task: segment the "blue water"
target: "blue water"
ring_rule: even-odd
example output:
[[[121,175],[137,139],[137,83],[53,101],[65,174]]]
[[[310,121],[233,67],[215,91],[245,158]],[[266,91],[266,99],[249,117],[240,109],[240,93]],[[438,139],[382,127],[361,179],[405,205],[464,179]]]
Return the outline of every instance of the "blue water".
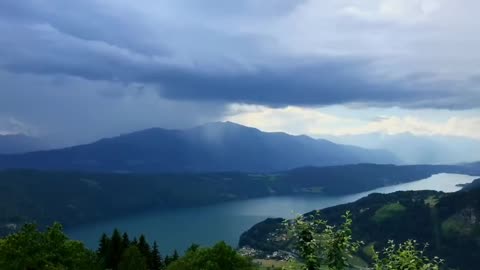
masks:
[[[67,233],[71,238],[83,241],[87,246],[93,249],[97,248],[98,240],[103,232],[110,234],[115,227],[131,236],[144,234],[150,242],[157,241],[163,254],[170,253],[175,249],[182,251],[189,247],[193,242],[202,245],[211,245],[219,241],[223,240],[233,246],[237,245],[240,234],[248,229],[253,225],[269,217],[280,217],[289,218],[297,214],[305,213],[310,211],[355,201],[371,193],[389,193],[404,190],[434,190],[448,192],[453,192],[461,189],[457,185],[471,182],[478,177],[455,174],[438,174],[429,178],[409,183],[375,189],[367,192],[343,196],[308,195],[271,197],[230,202],[209,206],[183,209],[150,211],[68,229]]]

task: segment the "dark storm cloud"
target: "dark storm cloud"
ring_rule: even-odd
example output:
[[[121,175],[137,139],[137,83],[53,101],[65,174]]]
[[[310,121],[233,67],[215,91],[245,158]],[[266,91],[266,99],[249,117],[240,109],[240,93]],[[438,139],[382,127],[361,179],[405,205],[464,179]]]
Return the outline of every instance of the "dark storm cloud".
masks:
[[[298,5],[301,1],[282,1],[278,9],[269,9],[267,5],[256,5],[254,1],[238,1],[233,7],[222,1],[211,1],[210,5],[196,7],[180,0],[174,7],[165,6],[164,14],[158,18],[144,18],[145,14],[128,7],[116,7],[113,1],[31,1],[1,1],[0,6],[0,67],[12,73],[28,73],[48,76],[59,75],[76,76],[87,80],[110,81],[115,83],[147,85],[156,88],[162,96],[171,99],[197,101],[213,101],[222,103],[241,102],[273,106],[296,105],[321,105],[359,103],[381,106],[423,107],[461,109],[479,106],[478,92],[472,86],[450,81],[425,80],[426,74],[409,74],[400,78],[387,80],[368,71],[374,59],[353,57],[294,57],[265,52],[263,38],[245,34],[232,34],[211,26],[231,15],[251,14],[253,10],[257,11],[256,16],[274,16],[282,14]],[[204,26],[194,24],[210,15],[224,18]],[[164,19],[175,16],[169,13],[185,7],[185,13],[175,21]],[[147,1],[138,4],[152,5],[152,9],[156,7],[155,2]]]
[[[43,137],[48,137],[54,146],[63,146],[90,142],[103,137],[108,137],[152,127],[175,128],[184,128],[210,121],[218,121],[225,109],[222,104],[203,102],[205,103],[167,100],[160,97],[150,88],[131,84],[127,85],[122,83],[105,81],[95,81],[59,75],[53,76],[21,74],[17,74],[0,71],[0,81],[2,85],[0,92],[0,133],[18,132]]]

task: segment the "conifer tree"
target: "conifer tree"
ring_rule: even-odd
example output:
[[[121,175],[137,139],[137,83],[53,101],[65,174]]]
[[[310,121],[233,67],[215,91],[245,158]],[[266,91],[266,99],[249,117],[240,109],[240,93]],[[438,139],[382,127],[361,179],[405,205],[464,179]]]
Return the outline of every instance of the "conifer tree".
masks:
[[[179,259],[179,255],[176,249],[175,249],[173,254],[172,257],[171,261],[173,262]]]
[[[110,251],[111,240],[104,232],[101,237],[99,242],[99,246],[97,250],[97,255],[99,259],[101,264],[106,268],[110,268],[112,267],[111,262],[111,249]]]
[[[111,255],[111,261],[110,265],[114,270],[118,269],[118,265],[120,261],[123,252],[122,239],[120,232],[116,229],[113,232],[111,239],[110,249]]]
[[[130,244],[136,246],[138,246],[138,241],[136,237],[134,237]]]
[[[130,242],[128,234],[125,232],[124,234],[123,232],[122,239],[122,245],[123,249],[127,249],[130,245]]]
[[[144,235],[140,235],[137,247],[141,253],[145,258],[147,262],[147,266],[151,264],[151,256],[150,258],[151,253],[151,249]]]
[[[166,268],[171,262],[172,262],[170,256],[166,255],[164,259],[164,264]]]
[[[144,257],[139,250],[137,246],[129,246],[122,255],[122,257],[118,267],[119,270],[145,270],[149,269],[147,265],[146,261]]]
[[[151,263],[150,268],[153,270],[158,270],[163,269],[163,264],[161,256],[159,251],[158,246],[156,241],[154,241],[152,250],[151,255]]]

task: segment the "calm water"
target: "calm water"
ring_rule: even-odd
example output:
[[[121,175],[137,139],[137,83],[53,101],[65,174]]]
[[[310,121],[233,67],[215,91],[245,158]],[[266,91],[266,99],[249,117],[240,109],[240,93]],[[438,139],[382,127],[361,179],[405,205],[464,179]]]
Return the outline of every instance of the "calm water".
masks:
[[[130,236],[144,234],[150,242],[157,241],[163,253],[169,253],[175,249],[183,252],[192,242],[203,245],[211,245],[221,240],[225,241],[233,246],[237,245],[240,234],[248,229],[253,225],[269,217],[282,217],[287,218],[292,217],[297,213],[303,213],[314,210],[355,201],[371,193],[387,193],[404,190],[435,190],[447,192],[453,192],[460,189],[457,185],[471,182],[478,177],[454,174],[438,174],[429,178],[414,182],[381,188],[361,193],[343,196],[292,196],[272,197],[231,202],[210,206],[166,211],[162,210],[148,212],[110,220],[93,224],[72,228],[66,231],[70,237],[83,241],[89,248],[96,248],[100,235],[104,232],[111,233],[115,227],[122,231],[127,231]]]

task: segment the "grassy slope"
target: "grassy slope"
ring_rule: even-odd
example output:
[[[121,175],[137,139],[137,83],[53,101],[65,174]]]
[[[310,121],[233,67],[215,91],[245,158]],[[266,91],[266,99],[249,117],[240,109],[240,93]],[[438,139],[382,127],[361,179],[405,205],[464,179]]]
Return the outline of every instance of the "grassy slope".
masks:
[[[477,269],[473,267],[480,264],[480,206],[480,188],[451,194],[430,191],[408,192],[398,192],[384,195],[380,194],[373,194],[354,203],[329,208],[322,210],[322,216],[333,223],[339,223],[341,214],[348,210],[352,211],[354,224],[353,233],[354,237],[364,241],[368,245],[374,245],[378,251],[387,240],[392,239],[399,243],[409,239],[415,239],[422,243],[431,243],[427,253],[431,255],[437,255],[447,260],[448,264],[463,269]],[[285,235],[281,219],[270,219],[256,225],[241,236],[240,246],[246,245],[269,252],[276,250],[291,250],[293,245],[291,239],[279,237]],[[369,248],[363,248],[364,252],[360,254],[363,258],[368,259]]]

